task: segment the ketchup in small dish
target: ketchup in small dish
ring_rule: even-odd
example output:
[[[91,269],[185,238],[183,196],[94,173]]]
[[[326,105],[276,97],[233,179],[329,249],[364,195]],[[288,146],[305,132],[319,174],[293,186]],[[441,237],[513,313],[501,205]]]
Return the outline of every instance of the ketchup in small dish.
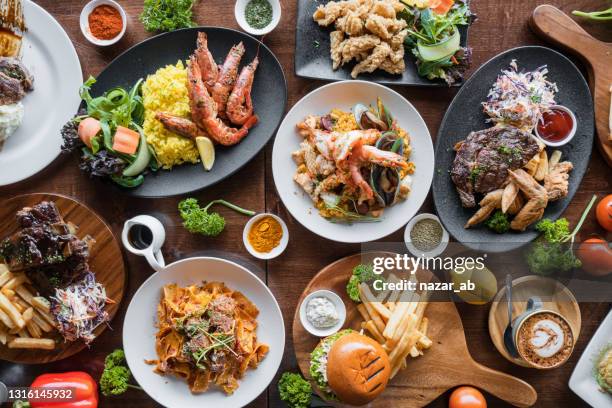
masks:
[[[576,130],[576,122],[575,117],[570,110],[562,106],[553,106],[549,111],[545,112],[537,123],[536,132],[538,136],[542,139],[545,144],[554,146],[558,146],[567,143],[573,137]]]

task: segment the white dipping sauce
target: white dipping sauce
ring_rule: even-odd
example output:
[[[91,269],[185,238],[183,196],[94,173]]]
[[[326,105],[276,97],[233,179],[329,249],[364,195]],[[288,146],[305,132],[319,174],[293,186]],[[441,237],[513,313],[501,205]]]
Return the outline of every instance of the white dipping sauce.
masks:
[[[533,327],[532,335],[534,336],[529,340],[534,349],[534,352],[539,356],[543,358],[550,358],[561,350],[565,341],[565,335],[563,330],[557,322],[547,319],[537,321]]]
[[[24,112],[24,108],[22,103],[18,101],[18,103],[6,105],[0,105],[0,143],[1,143],[14,133],[21,124],[23,120]]]
[[[314,297],[308,301],[306,311],[306,316],[309,322],[316,328],[326,328],[331,327],[338,323],[339,317],[334,303],[327,298],[322,296],[318,297]]]

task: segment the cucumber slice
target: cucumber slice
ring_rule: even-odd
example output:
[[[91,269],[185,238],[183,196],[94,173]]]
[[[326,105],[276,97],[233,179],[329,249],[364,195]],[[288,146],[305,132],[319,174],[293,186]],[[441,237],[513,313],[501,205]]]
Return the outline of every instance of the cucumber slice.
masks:
[[[424,61],[435,61],[449,57],[455,53],[460,47],[460,36],[459,32],[456,28],[452,35],[444,41],[434,45],[425,45],[418,41],[417,46],[420,55]]]
[[[138,128],[140,135],[140,139],[139,148],[135,159],[123,172],[123,176],[128,177],[134,177],[138,175],[144,171],[149,164],[152,156],[147,144],[145,135],[142,129]]]

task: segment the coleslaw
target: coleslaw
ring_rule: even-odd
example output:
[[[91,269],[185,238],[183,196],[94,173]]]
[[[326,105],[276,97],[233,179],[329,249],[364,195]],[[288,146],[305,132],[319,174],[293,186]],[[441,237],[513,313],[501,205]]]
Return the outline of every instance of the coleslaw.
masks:
[[[510,69],[502,71],[487,96],[487,101],[482,103],[484,112],[490,117],[487,121],[502,126],[510,125],[529,132],[533,130],[542,114],[555,104],[555,94],[558,90],[557,85],[547,79],[548,70],[546,64],[532,71],[519,71],[516,60],[511,60]]]

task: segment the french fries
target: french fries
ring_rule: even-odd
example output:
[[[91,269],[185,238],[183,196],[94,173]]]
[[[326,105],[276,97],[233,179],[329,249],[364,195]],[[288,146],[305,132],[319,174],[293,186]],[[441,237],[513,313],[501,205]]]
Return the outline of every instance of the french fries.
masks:
[[[361,284],[359,288],[361,302],[357,308],[363,319],[361,326],[372,338],[379,342],[388,353],[391,367],[391,378],[408,365],[407,359],[419,357],[427,349],[432,346],[433,342],[427,335],[429,320],[424,315],[428,300],[428,294],[403,291],[392,291],[382,292],[374,296],[367,285]],[[391,275],[388,281],[398,281],[397,277]]]
[[[548,160],[548,156],[546,152],[546,150],[542,150],[539,154],[539,158],[540,158],[538,165],[538,166],[534,175],[535,180],[539,181],[543,181],[545,176],[548,172],[549,167]]]
[[[38,349],[53,350],[55,347],[55,342],[53,339],[49,339],[22,337],[18,337],[13,339],[8,343],[8,347],[12,349]]]
[[[49,333],[53,332],[56,324],[54,317],[50,312],[50,305],[47,299],[36,295],[27,285],[31,283],[24,273],[11,273],[4,264],[0,264],[0,343],[14,349],[40,349],[51,350],[55,348],[55,340],[43,337]]]

